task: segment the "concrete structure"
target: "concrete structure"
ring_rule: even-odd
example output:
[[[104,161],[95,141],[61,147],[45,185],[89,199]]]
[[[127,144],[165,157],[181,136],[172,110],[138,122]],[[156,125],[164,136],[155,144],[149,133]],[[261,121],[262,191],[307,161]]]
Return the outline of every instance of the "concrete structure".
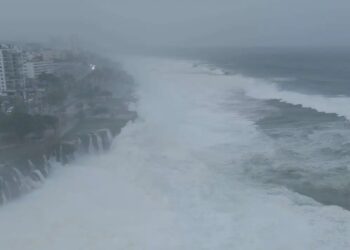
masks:
[[[0,95],[15,94],[19,90],[23,89],[25,85],[24,69],[24,65],[23,54],[19,49],[12,45],[0,44]]]
[[[54,73],[55,69],[55,64],[51,61],[39,60],[41,61],[29,61],[24,64],[24,70],[26,77],[32,79],[36,78],[41,74],[45,74],[43,73],[50,74]]]
[[[55,50],[45,49],[47,50],[43,50],[40,52],[42,56],[43,60],[48,61],[61,60],[63,58],[64,54],[60,51],[59,50]]]
[[[25,51],[25,57],[26,61],[58,61],[64,59],[64,58],[66,55],[66,53],[64,51],[48,49],[40,49],[42,50],[32,51]]]

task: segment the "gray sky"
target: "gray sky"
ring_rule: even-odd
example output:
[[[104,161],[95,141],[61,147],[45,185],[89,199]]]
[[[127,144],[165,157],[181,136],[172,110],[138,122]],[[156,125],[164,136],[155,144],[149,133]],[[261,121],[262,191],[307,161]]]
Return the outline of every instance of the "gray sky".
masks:
[[[68,36],[75,33],[83,40],[87,40],[92,43],[109,46],[123,47],[144,46],[272,46],[321,46],[350,45],[350,0],[344,0],[94,0],[0,0],[0,39],[46,39],[51,36]]]

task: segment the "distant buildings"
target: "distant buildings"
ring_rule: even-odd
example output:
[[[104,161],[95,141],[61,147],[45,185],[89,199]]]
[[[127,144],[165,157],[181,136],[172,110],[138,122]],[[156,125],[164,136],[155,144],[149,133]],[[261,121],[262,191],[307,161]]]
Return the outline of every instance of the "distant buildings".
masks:
[[[30,51],[24,51],[11,44],[0,44],[0,96],[6,96],[17,95],[26,98],[27,87],[25,83],[37,79],[39,75],[46,73],[47,74],[53,74],[56,70],[56,65],[55,61],[61,60],[66,55],[62,52],[57,50],[36,48],[36,50]]]
[[[19,49],[12,45],[0,44],[0,95],[7,95],[16,94],[17,91],[19,91],[25,87],[24,61],[24,58],[22,53]]]
[[[52,74],[56,77],[67,76],[78,79],[87,74],[96,67],[93,65],[88,66],[87,57],[78,54],[77,49],[71,50],[64,50],[48,48],[38,44],[30,44],[22,43],[20,48],[12,44],[0,44],[0,112],[11,113],[15,106],[24,108],[28,113],[40,113],[45,112],[44,99],[48,93],[48,86],[55,82],[48,82],[39,76],[45,74]]]

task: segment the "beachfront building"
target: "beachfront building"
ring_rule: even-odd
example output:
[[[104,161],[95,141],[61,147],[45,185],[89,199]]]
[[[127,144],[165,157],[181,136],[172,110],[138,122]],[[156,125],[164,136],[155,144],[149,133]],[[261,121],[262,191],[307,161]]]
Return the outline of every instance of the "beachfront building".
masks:
[[[23,54],[19,49],[12,45],[4,44],[0,44],[0,95],[8,95],[15,94],[19,90],[23,89],[25,85],[24,66]]]
[[[34,61],[29,61],[24,64],[24,70],[26,77],[30,79],[34,79],[38,77],[39,75],[44,74],[50,74],[54,73],[55,69],[55,65],[52,61],[42,60],[32,60]]]

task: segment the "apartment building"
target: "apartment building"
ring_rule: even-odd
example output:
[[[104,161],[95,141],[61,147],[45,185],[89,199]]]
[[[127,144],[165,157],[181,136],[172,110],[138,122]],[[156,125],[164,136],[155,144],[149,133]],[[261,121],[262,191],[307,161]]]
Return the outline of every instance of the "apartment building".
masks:
[[[45,74],[50,74],[54,73],[55,69],[55,65],[52,61],[40,60],[32,60],[34,61],[29,61],[24,64],[24,72],[26,77],[30,79],[32,79],[37,78],[40,74],[47,73]]]
[[[25,85],[24,65],[23,54],[19,49],[12,45],[0,44],[0,95],[4,95],[13,94],[18,90],[22,89]]]

